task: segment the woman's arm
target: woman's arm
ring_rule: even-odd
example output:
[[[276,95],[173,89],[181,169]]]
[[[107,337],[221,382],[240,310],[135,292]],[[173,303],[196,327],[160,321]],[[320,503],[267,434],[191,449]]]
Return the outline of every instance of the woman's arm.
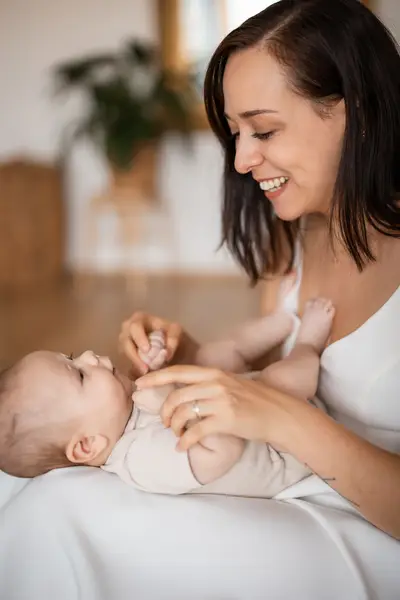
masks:
[[[365,518],[394,537],[400,540],[400,456],[390,453],[371,444],[332,419],[324,413],[305,403],[294,401],[290,398],[284,398],[284,402],[288,407],[287,427],[282,441],[286,450],[306,465],[340,494],[356,506]]]
[[[174,382],[187,385],[171,393],[164,404],[161,413],[165,426],[170,426],[180,438],[178,446],[183,452],[200,441],[204,436],[216,433],[227,433],[246,439],[264,441],[289,453],[306,465],[340,494],[354,504],[365,518],[394,537],[400,539],[400,456],[385,451],[371,444],[345,428],[323,412],[309,404],[266,386],[263,382],[249,380],[213,369],[204,369],[197,367],[184,366],[169,368],[147,375],[136,382],[141,386],[161,385]],[[193,416],[193,403],[195,399],[200,410],[201,421],[184,432],[185,425]]]

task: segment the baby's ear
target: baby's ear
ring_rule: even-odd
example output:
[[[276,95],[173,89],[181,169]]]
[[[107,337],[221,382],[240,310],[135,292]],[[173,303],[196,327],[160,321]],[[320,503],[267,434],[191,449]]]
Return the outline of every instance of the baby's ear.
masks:
[[[94,464],[98,458],[100,458],[108,446],[108,441],[106,437],[100,434],[98,434],[91,436],[85,436],[78,439],[74,438],[71,440],[66,449],[66,456],[71,463],[78,464]]]

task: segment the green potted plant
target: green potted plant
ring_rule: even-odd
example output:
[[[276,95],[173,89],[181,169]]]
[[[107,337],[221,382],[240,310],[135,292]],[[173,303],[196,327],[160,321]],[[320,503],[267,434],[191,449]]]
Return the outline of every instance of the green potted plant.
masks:
[[[140,187],[143,193],[152,194],[154,190],[154,175],[157,143],[167,131],[178,131],[188,140],[191,129],[191,114],[196,95],[194,80],[190,74],[172,73],[163,67],[156,49],[150,44],[133,40],[129,40],[114,52],[94,54],[56,65],[54,74],[57,92],[64,94],[79,90],[85,97],[85,111],[74,127],[72,140],[83,136],[90,139],[107,159],[114,177],[114,186]]]

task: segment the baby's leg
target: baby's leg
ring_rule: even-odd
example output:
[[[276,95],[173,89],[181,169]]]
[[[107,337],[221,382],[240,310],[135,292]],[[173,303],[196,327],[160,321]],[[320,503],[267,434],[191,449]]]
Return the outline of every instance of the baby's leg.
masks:
[[[277,311],[266,316],[252,320],[244,324],[235,331],[230,339],[204,344],[199,351],[196,362],[204,366],[211,366],[238,373],[249,371],[249,365],[285,340],[293,328],[293,320],[292,316],[282,311]]]
[[[242,439],[230,435],[218,434],[206,436],[201,443],[197,444],[188,451],[189,459],[193,474],[199,483],[204,485],[210,483],[219,478],[229,471],[234,464],[239,460],[243,452],[245,443]]]
[[[289,355],[283,359],[267,367],[261,374],[262,379],[271,386],[303,399],[310,399],[314,397],[317,391],[319,371],[320,356],[329,337],[335,310],[331,302],[322,298],[318,298],[307,303],[295,345]]]

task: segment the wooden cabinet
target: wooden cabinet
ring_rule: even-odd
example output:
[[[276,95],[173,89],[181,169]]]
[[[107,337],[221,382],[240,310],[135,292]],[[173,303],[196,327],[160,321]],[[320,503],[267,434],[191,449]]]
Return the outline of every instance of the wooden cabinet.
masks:
[[[11,289],[26,285],[44,284],[60,278],[64,269],[64,211],[61,176],[59,169],[53,166],[24,160],[16,160],[0,166],[0,289]]]

